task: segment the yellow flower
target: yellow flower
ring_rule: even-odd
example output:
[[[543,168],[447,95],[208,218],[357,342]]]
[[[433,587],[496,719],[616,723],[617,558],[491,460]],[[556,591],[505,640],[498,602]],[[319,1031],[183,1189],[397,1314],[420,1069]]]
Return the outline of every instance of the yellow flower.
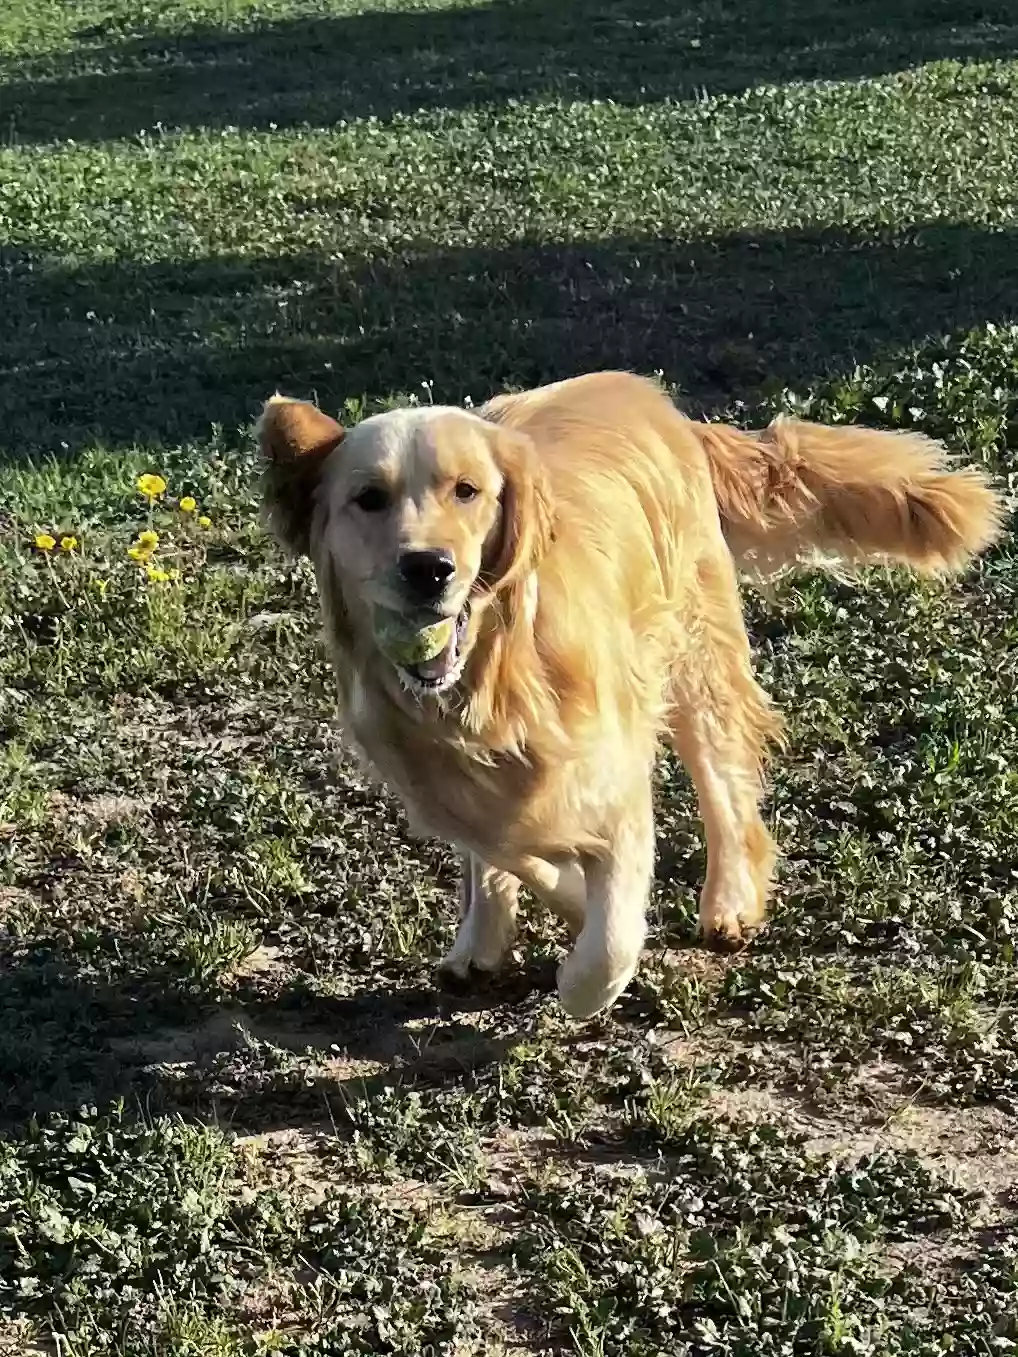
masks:
[[[149,565],[146,572],[150,581],[154,583],[161,583],[176,580],[178,572],[174,571],[168,571]]]
[[[153,473],[147,473],[140,476],[136,483],[136,488],[140,493],[151,501],[163,494],[168,486],[163,476]]]
[[[188,513],[192,513],[196,510],[197,506],[196,500],[190,496],[183,496],[179,502],[179,508],[181,512]]]
[[[145,547],[135,542],[127,551],[128,556],[141,564],[145,564],[150,560],[152,553],[151,549]]]
[[[56,539],[48,533],[38,533],[34,540],[34,544],[37,549],[44,552],[52,551],[57,546]]]
[[[110,581],[96,578],[92,580],[92,586],[99,594],[101,599],[105,598],[106,592]]]
[[[206,529],[212,526],[212,519],[205,515],[200,515],[197,521],[200,527]]]
[[[72,552],[78,547],[78,539],[73,535],[66,535],[61,537],[60,542],[61,549],[66,552]]]
[[[144,550],[150,552],[154,550],[158,545],[159,541],[158,533],[151,529],[145,529],[138,534],[137,544]]]

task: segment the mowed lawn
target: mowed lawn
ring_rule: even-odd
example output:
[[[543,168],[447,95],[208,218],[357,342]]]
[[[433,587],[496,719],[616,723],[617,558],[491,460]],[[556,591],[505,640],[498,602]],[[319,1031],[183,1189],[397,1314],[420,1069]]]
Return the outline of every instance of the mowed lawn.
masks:
[[[1018,17],[1012,0],[39,0],[4,0],[0,19],[0,1353],[62,1357],[303,1357],[574,1354],[584,1357],[1002,1355],[1018,1346],[1018,572],[1013,536],[946,588],[872,570],[854,584],[810,575],[746,597],[760,677],[790,717],[790,750],[774,765],[769,810],[784,853],[771,927],[739,956],[712,956],[694,942],[703,837],[682,770],[662,761],[653,932],[642,973],[608,1021],[570,1024],[553,997],[562,933],[536,910],[528,919],[515,968],[475,994],[440,993],[431,978],[456,921],[454,861],[444,845],[411,841],[402,814],[340,752],[309,569],[285,561],[259,530],[251,421],[276,387],[354,419],[391,401],[479,401],[495,390],[613,365],[660,373],[689,411],[752,423],[780,411],[929,432],[1018,492]]]

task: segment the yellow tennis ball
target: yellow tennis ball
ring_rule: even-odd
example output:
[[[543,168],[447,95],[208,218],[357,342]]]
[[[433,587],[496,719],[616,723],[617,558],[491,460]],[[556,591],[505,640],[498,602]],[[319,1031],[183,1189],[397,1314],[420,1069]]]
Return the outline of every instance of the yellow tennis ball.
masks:
[[[380,649],[394,662],[403,666],[412,666],[424,663],[437,657],[451,641],[456,624],[453,618],[442,619],[424,628],[416,628],[399,614],[386,609],[375,609],[375,637]]]

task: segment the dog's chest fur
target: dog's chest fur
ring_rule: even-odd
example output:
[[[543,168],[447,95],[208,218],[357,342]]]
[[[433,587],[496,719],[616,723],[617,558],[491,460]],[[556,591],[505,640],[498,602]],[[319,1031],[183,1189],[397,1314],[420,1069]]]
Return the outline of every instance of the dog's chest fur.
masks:
[[[446,840],[490,862],[506,866],[518,857],[551,855],[585,848],[593,852],[602,846],[606,811],[617,796],[617,785],[602,757],[594,768],[581,756],[552,766],[507,755],[489,754],[466,736],[452,717],[410,716],[381,691],[356,678],[350,686],[345,714],[347,729],[364,759],[405,806],[413,833]]]

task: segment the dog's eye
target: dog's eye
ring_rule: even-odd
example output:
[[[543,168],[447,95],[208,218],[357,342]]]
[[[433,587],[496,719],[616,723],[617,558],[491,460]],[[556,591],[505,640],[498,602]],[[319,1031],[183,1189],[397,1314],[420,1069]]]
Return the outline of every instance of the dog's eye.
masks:
[[[363,488],[353,499],[353,503],[365,513],[380,513],[389,507],[390,499],[388,492],[381,486],[374,485]]]
[[[455,495],[458,501],[466,503],[474,499],[479,493],[478,489],[472,484],[466,481],[461,481],[457,483],[455,490]]]

